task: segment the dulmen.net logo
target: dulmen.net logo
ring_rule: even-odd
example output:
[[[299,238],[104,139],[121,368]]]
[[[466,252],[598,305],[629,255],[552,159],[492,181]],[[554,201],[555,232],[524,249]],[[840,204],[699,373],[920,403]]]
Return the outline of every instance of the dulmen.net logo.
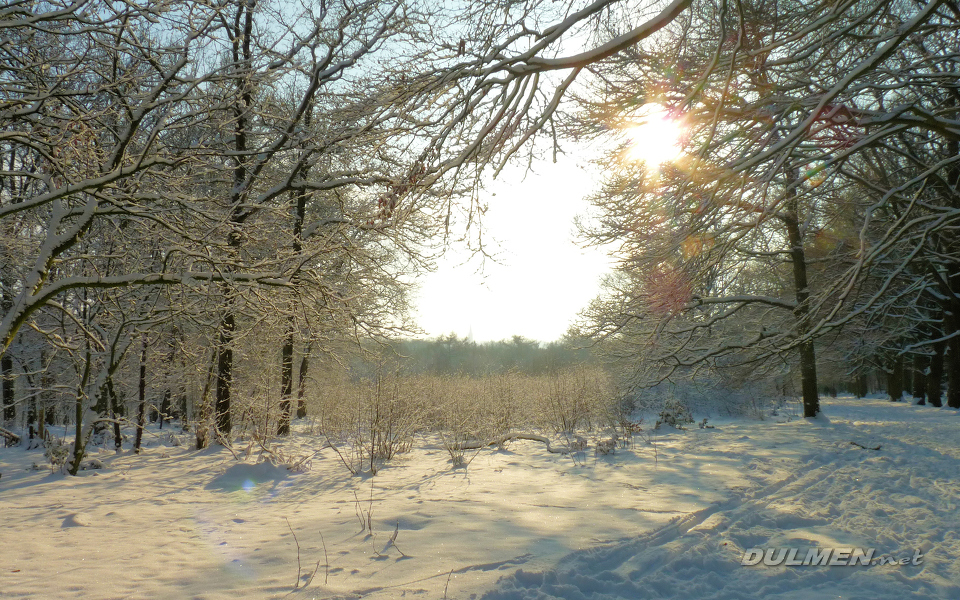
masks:
[[[769,566],[844,566],[901,565],[921,565],[923,555],[919,549],[911,556],[898,557],[887,555],[877,555],[875,548],[811,548],[807,549],[784,547],[776,548],[752,548],[745,551],[741,561],[742,566],[752,566],[761,564]]]

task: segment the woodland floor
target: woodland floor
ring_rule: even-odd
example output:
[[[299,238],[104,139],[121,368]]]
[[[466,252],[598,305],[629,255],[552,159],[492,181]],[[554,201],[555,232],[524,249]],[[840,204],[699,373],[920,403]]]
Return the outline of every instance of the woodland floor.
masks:
[[[256,451],[241,464],[224,448],[197,451],[171,444],[176,427],[152,432],[142,455],[97,448],[90,454],[105,466],[71,477],[31,468],[44,462],[42,450],[0,449],[0,598],[142,598],[146,599],[307,598],[543,599],[744,598],[811,599],[960,598],[960,416],[956,411],[869,399],[825,400],[825,419],[809,420],[772,416],[765,420],[716,419],[714,429],[660,430],[609,456],[550,454],[539,441],[513,441],[504,449],[480,449],[466,468],[454,468],[438,439],[418,437],[413,450],[389,462],[376,476],[353,476],[302,422],[281,449],[290,457],[316,453],[307,472],[297,473],[256,461]],[[745,548],[768,547],[875,547],[878,555],[909,557],[922,550],[921,565],[835,567],[740,566]],[[373,533],[360,528],[369,514]]]

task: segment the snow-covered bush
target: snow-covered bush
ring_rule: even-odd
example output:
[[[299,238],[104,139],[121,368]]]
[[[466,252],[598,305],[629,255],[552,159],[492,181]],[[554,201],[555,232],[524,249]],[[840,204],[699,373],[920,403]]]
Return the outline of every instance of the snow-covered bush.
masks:
[[[276,467],[281,467],[296,473],[304,473],[310,471],[312,467],[312,460],[315,454],[310,454],[298,453],[294,451],[286,451],[281,447],[276,446],[271,448],[261,455],[260,462],[267,462]]]
[[[50,462],[51,467],[55,470],[60,469],[64,466],[72,451],[70,445],[57,442],[52,442],[47,447],[44,453],[44,457]]]
[[[614,437],[601,439],[597,441],[596,448],[596,453],[600,455],[606,455],[615,453],[618,443],[618,439],[615,435]]]
[[[796,399],[784,394],[784,383],[776,378],[740,381],[707,373],[688,380],[681,379],[627,394],[625,402],[632,406],[636,415],[658,416],[665,411],[670,412],[680,405],[693,417],[744,416],[761,419],[765,418],[774,412],[788,406]]]
[[[667,401],[658,416],[654,429],[658,429],[662,425],[667,425],[682,430],[685,426],[694,422],[693,417],[685,404],[675,399]]]

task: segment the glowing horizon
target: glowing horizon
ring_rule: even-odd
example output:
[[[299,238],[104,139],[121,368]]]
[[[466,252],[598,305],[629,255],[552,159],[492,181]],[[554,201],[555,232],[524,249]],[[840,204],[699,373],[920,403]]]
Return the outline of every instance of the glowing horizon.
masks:
[[[488,261],[479,274],[480,263],[478,257],[471,261],[464,250],[450,249],[435,271],[423,277],[413,315],[427,338],[454,333],[464,338],[472,333],[476,342],[497,341],[517,335],[542,342],[550,342],[561,338],[577,315],[599,294],[601,277],[611,270],[611,260],[601,248],[580,248],[575,242],[574,219],[587,213],[591,205],[586,198],[594,189],[595,178],[572,158],[560,156],[558,164],[544,162],[534,165],[534,173],[525,175],[523,167],[507,171],[485,191],[483,199],[489,205],[484,217],[487,242],[498,241],[493,251],[501,264]]]

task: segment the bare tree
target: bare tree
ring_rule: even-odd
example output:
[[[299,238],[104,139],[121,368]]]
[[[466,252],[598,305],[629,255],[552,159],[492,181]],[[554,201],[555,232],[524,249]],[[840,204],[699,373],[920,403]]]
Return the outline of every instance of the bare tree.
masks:
[[[624,268],[662,274],[619,300],[620,319],[612,321],[611,335],[638,319],[657,322],[640,328],[656,336],[666,368],[717,362],[721,356],[736,356],[735,362],[764,360],[795,351],[801,367],[805,417],[818,412],[813,339],[851,324],[881,323],[868,315],[899,303],[922,285],[916,277],[940,279],[939,296],[954,301],[949,267],[917,268],[922,246],[941,243],[955,212],[950,199],[924,201],[933,187],[954,195],[950,152],[933,159],[928,150],[955,137],[956,110],[943,105],[934,88],[956,89],[949,75],[957,14],[951,3],[868,1],[800,3],[759,1],[704,2],[650,46],[593,69],[604,98],[585,97],[595,119],[616,126],[636,115],[636,98],[643,90],[689,126],[688,160],[666,169],[659,189],[628,173],[618,175],[602,203],[610,218],[598,239],[622,241],[625,251]],[[632,188],[657,208],[623,209],[619,205]],[[658,285],[675,288],[667,312],[658,316],[650,307],[663,303]],[[897,167],[879,176],[878,159]],[[783,282],[780,265],[789,266],[793,276]],[[842,224],[859,235],[842,235]],[[789,321],[776,317],[777,311],[793,316]]]
[[[405,293],[397,275],[430,265],[432,250],[480,219],[475,193],[486,165],[496,170],[522,150],[538,151],[540,136],[555,147],[554,117],[565,93],[588,64],[613,56],[656,33],[690,6],[690,0],[638,4],[643,21],[628,31],[578,52],[580,35],[618,1],[450,6],[414,2],[306,3],[295,7],[278,2],[239,0],[223,3],[153,0],[135,5],[82,0],[78,2],[16,3],[0,10],[0,95],[0,214],[4,260],[0,336],[5,381],[10,380],[10,351],[23,331],[36,331],[75,360],[77,377],[69,379],[77,429],[75,465],[80,465],[85,407],[95,399],[103,412],[119,403],[111,387],[127,353],[108,350],[136,333],[165,337],[164,319],[184,319],[180,334],[213,347],[214,422],[225,443],[231,432],[236,350],[246,334],[272,319],[281,342],[280,431],[289,420],[294,342],[319,353],[333,339],[376,337],[404,329]],[[131,296],[164,317],[137,325],[106,311],[89,311],[94,296],[109,304],[112,290],[154,290],[168,287],[164,302],[156,291]],[[4,386],[4,409],[15,391]],[[305,352],[300,373],[302,391],[307,361]]]

